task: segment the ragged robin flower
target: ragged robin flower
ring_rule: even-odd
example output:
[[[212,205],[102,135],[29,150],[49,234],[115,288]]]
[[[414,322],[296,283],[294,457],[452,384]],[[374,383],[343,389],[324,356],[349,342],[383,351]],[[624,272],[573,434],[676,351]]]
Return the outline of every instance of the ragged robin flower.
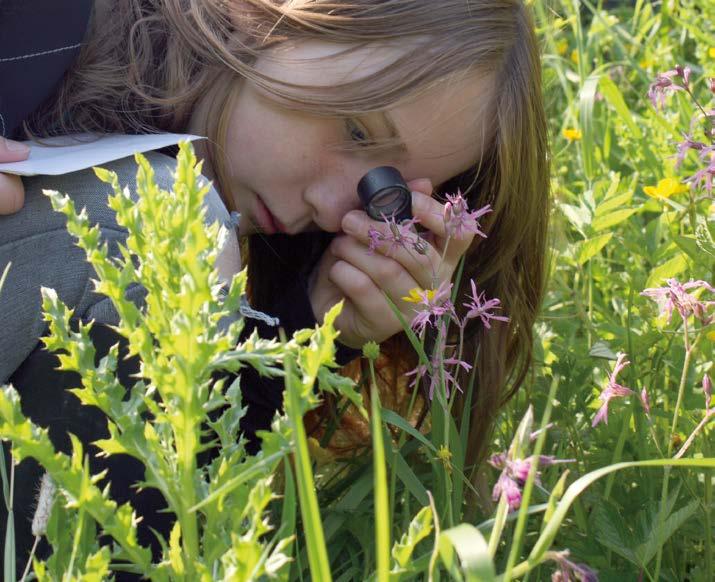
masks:
[[[601,393],[599,397],[603,403],[592,421],[592,427],[597,426],[601,421],[608,425],[608,408],[609,404],[612,399],[625,397],[634,393],[630,388],[625,387],[617,382],[617,376],[630,362],[626,360],[626,354],[621,352],[617,354],[617,361],[613,371],[609,376],[608,383]]]
[[[692,314],[706,326],[712,319],[712,315],[708,315],[706,311],[715,304],[715,301],[701,301],[687,291],[700,288],[715,294],[715,288],[704,280],[691,280],[682,284],[676,278],[669,278],[666,287],[648,288],[641,292],[640,295],[649,297],[657,302],[662,315],[666,316],[668,324],[670,323],[673,311],[677,310],[683,319],[687,319]]]
[[[471,232],[486,239],[487,235],[482,231],[478,219],[491,212],[491,206],[487,205],[475,211],[470,211],[465,199],[459,190],[456,195],[446,194],[447,201],[444,208],[443,215],[444,222],[448,236],[462,240],[466,232]]]

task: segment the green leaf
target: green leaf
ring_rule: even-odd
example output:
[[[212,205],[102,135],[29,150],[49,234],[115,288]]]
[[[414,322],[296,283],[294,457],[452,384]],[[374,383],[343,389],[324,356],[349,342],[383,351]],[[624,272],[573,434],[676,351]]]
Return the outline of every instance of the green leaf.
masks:
[[[577,261],[580,264],[585,263],[601,251],[611,239],[614,233],[607,233],[582,241],[580,244],[580,248]]]
[[[392,549],[392,556],[397,565],[400,569],[404,569],[408,568],[411,557],[417,544],[431,533],[432,529],[433,515],[430,506],[425,506],[416,514],[409,525],[408,532],[402,535],[401,539],[395,543]]]
[[[449,574],[455,579],[470,582],[490,582],[496,580],[496,574],[486,541],[480,531],[470,524],[464,523],[440,533],[438,544],[439,555]]]
[[[637,209],[621,209],[599,216],[595,217],[591,225],[594,231],[597,232],[610,228],[619,224],[627,219],[637,211]]]
[[[680,253],[652,270],[644,286],[648,288],[660,286],[664,283],[665,279],[675,277],[684,271],[687,267],[687,260],[684,254]]]
[[[635,139],[641,139],[642,135],[640,128],[633,119],[633,115],[626,104],[622,94],[617,86],[608,75],[603,75],[599,81],[599,90],[606,100],[615,110],[618,116],[628,127]]]
[[[642,467],[662,468],[667,466],[680,467],[686,467],[715,468],[715,458],[699,458],[695,459],[661,459],[616,463],[589,473],[583,476],[571,484],[556,508],[551,519],[535,543],[529,556],[529,562],[537,562],[551,546],[568,511],[578,496],[590,485],[597,480],[611,473],[629,468]]]

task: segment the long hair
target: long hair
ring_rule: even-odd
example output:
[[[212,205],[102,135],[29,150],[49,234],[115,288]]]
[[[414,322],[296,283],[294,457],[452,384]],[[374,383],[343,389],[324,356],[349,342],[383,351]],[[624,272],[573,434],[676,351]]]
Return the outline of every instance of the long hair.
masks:
[[[211,87],[216,114],[207,121],[208,150],[223,200],[231,207],[223,150],[230,106],[243,81],[254,82],[292,107],[319,115],[357,115],[378,111],[435,86],[451,76],[470,71],[491,76],[495,85],[489,97],[494,124],[483,155],[469,171],[436,188],[435,198],[462,189],[472,210],[490,203],[493,209],[482,225],[489,238],[476,240],[467,252],[455,306],[463,317],[462,299],[468,293],[470,278],[490,297],[499,297],[510,322],[485,330],[478,320],[471,320],[465,329],[463,359],[476,367],[475,393],[471,403],[467,466],[475,467],[485,454],[498,410],[520,387],[527,375],[532,356],[532,329],[544,291],[547,222],[549,214],[549,164],[547,130],[542,98],[539,53],[531,10],[518,0],[173,0],[126,0],[110,4],[109,12],[93,19],[85,46],[57,92],[24,126],[29,137],[76,131],[121,132],[186,131],[196,100]],[[329,87],[301,87],[271,79],[252,66],[266,50],[284,42],[315,40],[345,43],[346,50],[368,43],[398,41],[406,38],[415,48],[374,74],[355,82]],[[294,277],[309,270],[330,242],[326,233],[306,233],[294,237],[254,235],[243,241],[242,255],[249,268],[249,297],[256,308],[265,310]],[[418,358],[402,332],[382,343],[381,378],[415,367]],[[352,365],[344,371],[360,376],[360,368]],[[463,400],[456,400],[455,412],[460,419]],[[455,329],[450,330],[449,343],[456,343]],[[473,138],[484,142],[484,134]]]

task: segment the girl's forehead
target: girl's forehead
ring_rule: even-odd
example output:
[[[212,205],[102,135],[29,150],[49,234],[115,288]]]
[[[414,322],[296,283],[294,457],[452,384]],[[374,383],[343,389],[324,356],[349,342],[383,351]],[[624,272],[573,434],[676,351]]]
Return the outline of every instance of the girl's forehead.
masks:
[[[403,143],[402,164],[414,176],[428,176],[436,183],[440,183],[472,167],[490,141],[493,130],[494,81],[492,76],[481,74],[476,67],[472,70],[446,75],[439,81],[397,102],[383,111],[363,116],[368,127],[381,136],[400,137]],[[276,80],[300,86],[325,87],[357,82],[381,71],[416,48],[416,39],[400,39],[399,41],[379,42],[353,46],[319,41],[305,41],[298,43],[284,43],[271,49],[255,64],[258,70]]]

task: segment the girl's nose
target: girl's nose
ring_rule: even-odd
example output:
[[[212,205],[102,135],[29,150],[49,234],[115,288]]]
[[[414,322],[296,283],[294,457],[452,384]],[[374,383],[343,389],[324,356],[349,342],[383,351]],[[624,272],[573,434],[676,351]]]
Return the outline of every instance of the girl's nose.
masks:
[[[341,232],[341,222],[345,214],[354,209],[363,209],[357,191],[357,184],[361,174],[356,177],[352,171],[349,175],[334,176],[319,180],[311,184],[304,192],[304,199],[311,209],[313,222],[322,230],[329,232]]]

